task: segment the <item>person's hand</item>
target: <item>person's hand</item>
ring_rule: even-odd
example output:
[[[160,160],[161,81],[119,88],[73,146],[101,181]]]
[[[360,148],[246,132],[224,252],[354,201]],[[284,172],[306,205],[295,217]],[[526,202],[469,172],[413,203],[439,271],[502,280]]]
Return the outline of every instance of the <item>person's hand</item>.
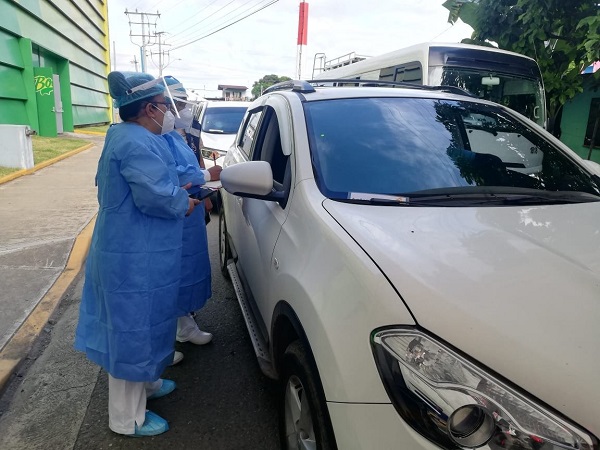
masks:
[[[207,169],[211,177],[211,181],[216,181],[220,179],[220,174],[222,170],[222,167],[218,165],[213,166]]]
[[[201,201],[197,199],[191,198],[189,198],[189,207],[186,213],[186,216],[188,216],[192,213],[194,209]]]
[[[205,210],[209,212],[213,209],[213,205],[211,200],[209,199],[211,198],[206,198],[205,200],[204,198]]]
[[[181,185],[182,189],[187,190],[192,187],[192,182],[190,182],[188,183],[186,185],[182,186]]]

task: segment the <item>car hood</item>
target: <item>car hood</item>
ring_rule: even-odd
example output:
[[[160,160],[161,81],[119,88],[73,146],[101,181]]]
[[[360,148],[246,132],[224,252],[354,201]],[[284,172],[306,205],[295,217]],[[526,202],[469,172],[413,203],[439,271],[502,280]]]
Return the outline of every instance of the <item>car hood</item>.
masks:
[[[600,390],[598,384],[600,363],[600,203],[527,207],[434,208],[357,205],[325,200],[324,207],[373,260],[398,291],[419,325],[550,405],[598,436],[600,432]]]
[[[201,146],[222,151],[227,152],[235,140],[235,134],[219,134],[213,133],[201,132]]]

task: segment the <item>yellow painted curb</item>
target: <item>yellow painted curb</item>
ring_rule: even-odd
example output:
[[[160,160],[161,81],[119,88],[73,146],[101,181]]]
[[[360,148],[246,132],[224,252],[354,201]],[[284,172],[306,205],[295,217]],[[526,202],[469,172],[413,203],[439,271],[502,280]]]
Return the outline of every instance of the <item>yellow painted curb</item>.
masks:
[[[75,129],[74,133],[86,134],[93,135],[105,136],[106,134],[106,132],[91,131],[85,130]]]
[[[76,238],[68,260],[64,270],[17,331],[0,352],[0,393],[10,378],[16,370],[21,361],[27,356],[36,340],[59,304],[62,298],[69,288],[73,285],[74,281],[84,266],[91,242],[96,216],[95,216]]]
[[[90,143],[66,153],[45,161],[37,165],[30,169],[19,170],[4,177],[0,178],[0,184],[6,183],[22,176],[31,174],[37,171],[64,159],[86,150],[94,146],[94,143]]]

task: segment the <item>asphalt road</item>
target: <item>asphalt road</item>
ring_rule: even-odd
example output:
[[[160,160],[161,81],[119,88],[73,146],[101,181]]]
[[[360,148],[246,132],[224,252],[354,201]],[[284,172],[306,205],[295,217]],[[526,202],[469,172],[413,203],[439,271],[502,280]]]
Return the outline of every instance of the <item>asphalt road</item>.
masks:
[[[0,448],[7,450],[32,449],[72,449],[79,450],[112,449],[178,449],[231,450],[235,449],[274,450],[279,448],[275,392],[277,386],[260,372],[232,286],[222,277],[218,267],[218,218],[214,214],[208,228],[213,277],[213,297],[199,313],[197,319],[203,329],[214,334],[213,342],[205,346],[177,343],[176,348],[184,353],[185,359],[177,366],[168,368],[163,377],[176,380],[178,388],[167,397],[149,401],[148,408],[169,420],[170,430],[161,436],[137,439],[118,435],[109,430],[107,414],[107,375],[72,348],[83,279],[67,294],[56,315],[46,329],[26,364],[0,400]]]

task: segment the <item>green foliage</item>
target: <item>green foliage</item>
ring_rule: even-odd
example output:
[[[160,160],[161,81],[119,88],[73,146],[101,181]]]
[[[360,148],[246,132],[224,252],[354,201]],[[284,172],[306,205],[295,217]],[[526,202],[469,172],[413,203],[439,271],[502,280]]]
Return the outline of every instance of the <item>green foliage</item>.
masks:
[[[448,22],[453,23],[459,18],[474,28],[472,43],[496,42],[500,48],[530,56],[538,62],[543,76],[550,124],[553,124],[563,105],[583,90],[581,71],[587,66],[600,59],[600,8],[598,3],[587,0],[448,0],[442,5],[450,11]]]
[[[254,82],[251,92],[253,97],[256,98],[261,95],[264,90],[269,87],[277,83],[291,80],[291,78],[284,76],[278,76],[274,74],[270,74],[272,75],[267,75],[263,76],[260,80]]]

